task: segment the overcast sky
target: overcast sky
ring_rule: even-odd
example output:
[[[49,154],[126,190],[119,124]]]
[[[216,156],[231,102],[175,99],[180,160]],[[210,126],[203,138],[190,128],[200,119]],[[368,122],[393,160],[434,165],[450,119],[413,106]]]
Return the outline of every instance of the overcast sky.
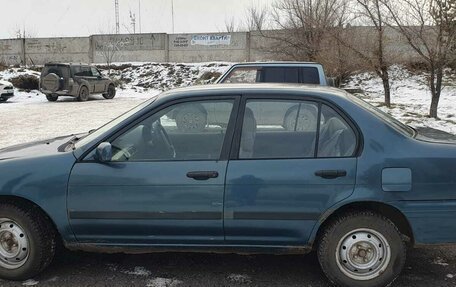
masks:
[[[0,0],[0,38],[15,38],[18,30],[26,29],[26,33],[34,37],[83,36],[94,34],[115,32],[115,17],[114,0]],[[176,33],[197,32],[216,32],[224,30],[226,20],[233,18],[241,20],[245,17],[245,10],[253,4],[271,6],[275,0],[174,0],[174,13],[175,25],[174,29]],[[120,12],[120,30],[124,33],[134,32],[129,17],[130,11],[136,15],[136,32],[139,32],[139,2],[141,2],[141,32],[172,32],[171,0],[119,0]]]

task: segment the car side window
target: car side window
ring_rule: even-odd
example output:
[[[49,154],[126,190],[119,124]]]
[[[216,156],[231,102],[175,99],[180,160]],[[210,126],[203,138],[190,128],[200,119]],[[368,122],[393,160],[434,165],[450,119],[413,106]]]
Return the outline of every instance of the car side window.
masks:
[[[240,67],[242,68],[237,68],[233,69],[230,73],[223,81],[223,83],[254,83],[259,81],[260,74],[260,70],[256,67]]]
[[[91,67],[91,72],[92,76],[96,77],[101,76],[97,69],[93,67]]]
[[[219,160],[234,104],[234,100],[213,100],[211,101],[195,101],[176,104],[162,110],[144,120],[111,142],[112,148],[112,161],[145,161],[164,160],[168,161],[185,160]]]
[[[315,144],[317,136],[318,108],[318,104],[310,101],[284,100],[275,100],[264,99],[260,100],[248,100],[246,104],[242,129],[239,153],[239,158],[244,159],[255,158],[259,159],[264,158],[301,158],[314,157],[315,153]]]
[[[271,83],[299,83],[299,69],[297,68],[292,67],[288,68],[278,67],[268,67],[263,69],[263,77],[262,82]]]
[[[357,143],[357,138],[355,132],[343,117],[330,107],[326,105],[322,105],[321,112],[321,118],[324,119],[320,126],[318,150],[318,157],[348,157],[353,155],[355,151]]]

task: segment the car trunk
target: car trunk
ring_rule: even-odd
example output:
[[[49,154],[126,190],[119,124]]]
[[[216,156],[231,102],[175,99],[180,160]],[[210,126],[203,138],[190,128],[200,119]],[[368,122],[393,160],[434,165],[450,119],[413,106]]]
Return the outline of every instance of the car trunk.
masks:
[[[63,65],[46,65],[43,69],[41,75],[41,79],[40,83],[42,88],[46,90],[56,91],[65,90],[69,90],[69,79],[71,78],[71,74],[69,66]],[[49,77],[50,74],[55,74],[58,78],[58,83],[56,82],[56,78]]]
[[[456,135],[451,134],[441,130],[425,127],[416,128],[417,133],[416,138],[416,139],[429,142],[442,143],[452,144],[456,144]]]

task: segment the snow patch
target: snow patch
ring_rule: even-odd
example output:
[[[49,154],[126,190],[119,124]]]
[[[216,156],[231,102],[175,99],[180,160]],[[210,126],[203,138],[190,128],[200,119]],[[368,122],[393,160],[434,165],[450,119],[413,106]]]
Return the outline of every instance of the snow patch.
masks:
[[[148,270],[143,267],[139,266],[138,266],[133,269],[135,270],[125,270],[121,271],[122,273],[130,275],[138,276],[142,276],[147,277],[151,275],[152,273]]]
[[[40,283],[38,282],[40,281],[32,280],[34,279],[30,279],[25,281],[21,284],[24,286],[34,286]]]
[[[251,280],[250,276],[242,274],[231,274],[226,278],[232,282],[241,284],[250,283],[251,283],[252,280]]]
[[[149,287],[174,287],[179,285],[183,283],[182,281],[175,279],[173,279],[163,278],[158,277],[150,280],[149,280],[146,286]]]
[[[444,261],[445,260],[439,257],[437,257],[432,263],[432,264],[437,265],[445,266],[449,266],[449,264]]]
[[[447,274],[446,277],[450,279],[452,279],[456,276],[452,274],[451,274]]]

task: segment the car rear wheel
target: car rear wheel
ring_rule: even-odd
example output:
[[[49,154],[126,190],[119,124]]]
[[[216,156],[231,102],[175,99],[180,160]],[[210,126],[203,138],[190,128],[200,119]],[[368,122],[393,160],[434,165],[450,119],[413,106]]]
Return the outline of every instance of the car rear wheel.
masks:
[[[361,211],[348,213],[334,220],[324,231],[318,246],[318,258],[321,266],[324,272],[329,279],[338,286],[362,287],[366,286],[375,287],[386,286],[395,280],[402,270],[405,263],[406,253],[406,248],[400,233],[394,224],[388,219],[380,215],[368,211],[362,212]]]
[[[78,99],[77,97],[78,101],[87,101],[89,97],[89,91],[87,87],[86,86],[82,86],[80,89]]]
[[[114,85],[112,84],[111,84],[108,86],[107,93],[103,94],[103,97],[106,99],[112,99],[114,98],[116,94],[116,90]]]
[[[49,94],[51,95],[46,95],[46,99],[51,102],[54,102],[58,100],[58,96],[56,95]]]
[[[56,245],[56,238],[55,233],[49,222],[37,208],[29,206],[28,208],[8,203],[2,203],[0,206],[0,278],[11,280],[23,280],[28,279],[37,275],[49,265],[54,257]]]

